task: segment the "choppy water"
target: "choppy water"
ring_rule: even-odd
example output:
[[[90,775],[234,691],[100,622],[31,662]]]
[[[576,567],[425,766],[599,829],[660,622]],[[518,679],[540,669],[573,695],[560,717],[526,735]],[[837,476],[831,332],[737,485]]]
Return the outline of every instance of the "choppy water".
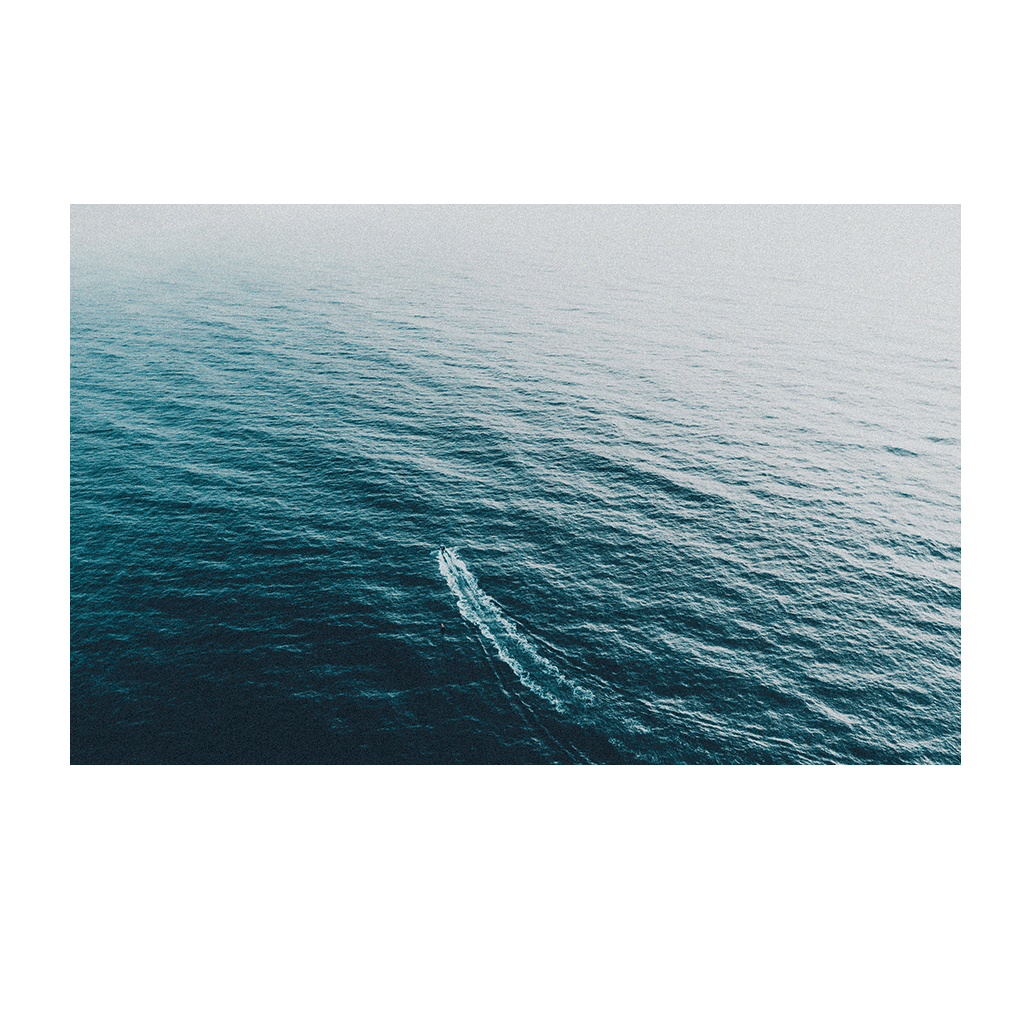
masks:
[[[79,763],[626,762],[959,762],[960,756],[959,224],[955,209],[440,208],[436,209],[72,209],[72,760]]]

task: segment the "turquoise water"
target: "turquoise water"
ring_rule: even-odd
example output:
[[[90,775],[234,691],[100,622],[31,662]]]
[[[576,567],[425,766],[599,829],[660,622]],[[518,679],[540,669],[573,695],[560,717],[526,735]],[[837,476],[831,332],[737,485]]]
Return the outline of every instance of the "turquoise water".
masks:
[[[960,761],[960,456],[959,209],[946,208],[75,208],[72,219],[72,762],[81,763],[497,763],[503,762],[952,763]]]

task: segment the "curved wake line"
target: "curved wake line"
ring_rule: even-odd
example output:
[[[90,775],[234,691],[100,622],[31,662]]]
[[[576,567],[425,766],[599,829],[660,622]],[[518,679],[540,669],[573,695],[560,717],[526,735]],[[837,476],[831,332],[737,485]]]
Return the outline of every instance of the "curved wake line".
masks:
[[[480,588],[473,574],[453,550],[441,548],[437,554],[440,571],[454,596],[462,616],[479,630],[493,645],[501,659],[509,666],[524,685],[561,707],[559,693],[580,693],[587,697],[589,691],[576,689],[555,666],[539,653],[530,640],[520,633],[516,625],[508,619],[497,603]]]

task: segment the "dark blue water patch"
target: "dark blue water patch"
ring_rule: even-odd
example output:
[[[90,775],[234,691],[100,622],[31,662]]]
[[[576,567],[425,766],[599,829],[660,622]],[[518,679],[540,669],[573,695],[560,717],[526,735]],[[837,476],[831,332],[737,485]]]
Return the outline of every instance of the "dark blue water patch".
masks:
[[[621,762],[626,758],[601,735],[537,711],[529,732],[512,718],[499,718],[488,684],[480,681],[481,665],[458,650],[440,661],[439,672],[427,673],[421,652],[368,630],[351,630],[347,639],[323,640],[317,664],[308,656],[303,694],[283,692],[282,681],[296,682],[294,659],[289,652],[245,651],[229,664],[177,659],[171,672],[168,661],[123,661],[110,669],[115,686],[99,693],[78,692],[73,703],[72,761],[78,763],[496,763]],[[216,649],[219,641],[214,633],[202,642]],[[350,676],[339,676],[339,667],[350,667]]]

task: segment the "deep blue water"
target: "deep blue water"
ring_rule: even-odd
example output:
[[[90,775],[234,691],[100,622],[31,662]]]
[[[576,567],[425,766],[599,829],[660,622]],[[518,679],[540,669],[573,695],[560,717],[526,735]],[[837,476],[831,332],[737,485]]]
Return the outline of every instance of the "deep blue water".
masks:
[[[72,763],[955,763],[960,761],[960,446],[959,211],[953,208],[211,208],[78,208],[72,210],[71,425]]]

